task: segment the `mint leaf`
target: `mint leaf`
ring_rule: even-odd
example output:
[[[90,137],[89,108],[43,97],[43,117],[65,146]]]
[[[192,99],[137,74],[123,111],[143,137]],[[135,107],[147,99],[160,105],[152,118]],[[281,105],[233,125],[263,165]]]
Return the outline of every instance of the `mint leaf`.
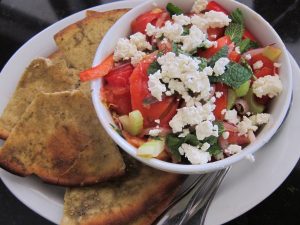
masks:
[[[151,63],[147,70],[147,73],[148,75],[153,74],[162,68],[161,67],[161,66],[157,61],[153,61],[155,62]]]
[[[229,16],[232,21],[232,23],[243,24],[244,24],[244,19],[242,11],[238,8],[237,9],[233,11],[230,15],[231,16]]]
[[[226,45],[220,49],[215,55],[213,55],[209,62],[210,66],[214,66],[214,65],[219,59],[223,57],[227,57],[228,56],[228,52],[229,50],[227,45]]]
[[[218,127],[218,135],[221,135],[225,130],[223,123],[220,121],[214,121],[214,125],[217,125]]]
[[[182,9],[175,5],[171,3],[168,3],[166,7],[167,11],[169,12],[171,16],[174,15],[179,15],[184,13]]]
[[[217,143],[218,139],[218,138],[214,136],[210,136],[206,138],[203,140],[203,143],[207,142],[208,143],[211,145],[213,145]]]
[[[253,72],[247,68],[239,64],[232,62],[231,62],[227,65],[227,69],[224,74],[223,74],[219,76],[209,76],[210,81],[214,83],[218,82],[223,83],[235,89],[240,87],[240,86],[251,78],[253,74]]]
[[[185,143],[189,144],[193,146],[196,146],[200,144],[200,142],[197,138],[195,134],[187,134],[183,139],[183,143]]]
[[[241,53],[243,53],[247,51],[252,48],[257,48],[259,47],[258,43],[253,41],[248,38],[243,40],[239,43],[238,47],[239,45]]]
[[[219,145],[217,143],[213,145],[208,149],[208,152],[213,156],[215,156],[222,152],[222,151]]]
[[[234,23],[230,23],[230,24],[225,30],[225,35],[229,36],[233,42],[238,43],[242,40],[242,38],[244,31],[244,26],[242,24]]]
[[[182,161],[181,160],[181,156],[178,149],[179,149],[179,148],[182,144],[183,143],[182,140],[173,134],[169,134],[168,136],[167,134],[166,140],[166,144],[175,160],[178,162]]]

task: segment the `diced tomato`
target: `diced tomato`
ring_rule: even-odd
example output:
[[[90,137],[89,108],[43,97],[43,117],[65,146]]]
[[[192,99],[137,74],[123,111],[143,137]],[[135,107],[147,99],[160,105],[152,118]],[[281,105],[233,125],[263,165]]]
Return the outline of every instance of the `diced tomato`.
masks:
[[[249,62],[249,63],[251,66],[258,61],[262,61],[263,63],[263,67],[267,67],[272,69],[273,71],[274,67],[274,63],[269,59],[261,54],[255,54],[257,55],[253,55]]]
[[[240,61],[241,57],[241,55],[235,51],[231,51],[228,55],[228,57],[230,60],[238,63]]]
[[[177,111],[177,110],[179,103],[180,102],[175,99],[172,104],[170,104],[169,108],[161,115],[160,120],[160,125],[163,127],[168,127],[169,125],[170,120],[174,117]]]
[[[122,129],[122,134],[126,140],[128,142],[135,147],[139,148],[137,147],[139,147],[147,141],[143,139],[142,138],[130,135],[129,133],[123,130]]]
[[[142,114],[144,118],[144,127],[148,127],[153,125],[154,121],[162,116],[164,112],[169,109],[170,105],[172,105],[174,101],[174,97],[166,97],[161,101],[156,102],[152,104],[146,105],[144,104],[144,100],[152,96],[148,88],[148,77],[147,70],[149,66],[155,59],[152,55],[149,59],[149,57],[140,62],[133,71],[132,75],[130,77],[130,82],[131,104],[133,110],[139,110]]]
[[[233,132],[227,131],[229,132],[229,136],[227,140],[229,144],[233,144],[242,145],[240,146],[246,145],[250,143],[250,141],[248,137],[249,136],[243,135],[239,135],[238,132]]]
[[[246,28],[245,30],[242,38],[245,39],[249,38],[249,39],[253,41],[257,41],[255,37],[254,38],[254,34],[253,36]]]
[[[216,98],[216,102],[215,103],[216,107],[214,111],[214,114],[217,120],[222,120],[224,119],[224,115],[222,114],[222,110],[226,109],[227,108],[228,94],[228,87],[225,85],[220,83],[216,83],[215,86],[215,91],[218,92],[223,92],[222,96],[220,98]]]
[[[230,37],[228,36],[224,36],[220,38],[217,41],[217,46],[214,46],[208,49],[203,51],[204,50],[199,50],[198,53],[199,56],[202,57],[206,58],[210,58],[218,52],[223,46],[228,45],[231,43]]]
[[[274,75],[274,70],[268,67],[263,67],[262,69],[256,70],[254,72],[255,77],[258,78],[263,77],[267,75]]]
[[[123,64],[112,69],[104,78],[105,81],[109,84],[113,86],[123,87],[125,86],[129,86],[129,78],[133,71],[133,66],[129,63],[125,63],[127,64]]]
[[[210,41],[214,41],[222,37],[223,36],[224,36],[225,29],[223,28],[208,28],[207,30],[208,38]]]
[[[148,23],[155,23],[160,16],[161,16],[164,11],[161,9],[154,9],[154,10],[147,12],[137,17],[131,24],[132,33],[140,32],[144,34],[145,34],[145,30]]]
[[[228,11],[225,9],[220,5],[216,2],[214,1],[210,1],[207,6],[206,9],[208,11],[212,10],[220,12],[222,12],[228,15]]]
[[[157,40],[157,44],[158,50],[164,53],[165,54],[172,51],[172,43],[170,41],[166,40],[163,41]]]

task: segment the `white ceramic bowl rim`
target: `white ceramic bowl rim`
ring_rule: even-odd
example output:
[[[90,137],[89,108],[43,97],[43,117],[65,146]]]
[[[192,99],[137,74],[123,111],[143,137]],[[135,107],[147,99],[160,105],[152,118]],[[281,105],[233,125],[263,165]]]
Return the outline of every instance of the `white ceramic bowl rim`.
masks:
[[[111,126],[112,122],[109,111],[102,103],[99,96],[100,88],[102,83],[101,79],[97,79],[91,82],[92,94],[93,103],[100,121],[107,132],[118,145],[129,154],[145,164],[164,171],[187,174],[205,173],[225,168],[252,154],[268,142],[277,131],[281,125],[288,111],[292,94],[292,73],[287,51],[281,39],[268,22],[267,22],[259,15],[251,9],[241,3],[230,0],[225,1],[219,0],[215,0],[226,8],[226,4],[233,4],[235,8],[239,8],[243,11],[249,13],[271,32],[276,40],[276,45],[282,49],[283,53],[281,57],[282,63],[286,65],[284,76],[287,76],[286,88],[283,90],[286,92],[284,102],[280,107],[279,105],[281,111],[279,115],[273,123],[271,128],[263,135],[263,138],[258,139],[253,143],[244,148],[242,152],[219,161],[209,163],[200,165],[185,165],[172,163],[159,160],[154,158],[150,159],[140,158],[136,153],[136,148],[131,145],[116,132]],[[154,2],[161,5],[161,2],[176,2],[176,0],[165,1],[151,0],[137,6],[124,15],[119,21],[112,26],[103,39],[97,50],[93,65],[97,65],[112,52],[107,52],[107,45],[111,40],[111,38],[117,28],[123,24],[122,20],[131,20],[134,15],[138,15],[142,13],[140,10],[146,7],[150,9]],[[191,1],[183,1],[187,3]]]

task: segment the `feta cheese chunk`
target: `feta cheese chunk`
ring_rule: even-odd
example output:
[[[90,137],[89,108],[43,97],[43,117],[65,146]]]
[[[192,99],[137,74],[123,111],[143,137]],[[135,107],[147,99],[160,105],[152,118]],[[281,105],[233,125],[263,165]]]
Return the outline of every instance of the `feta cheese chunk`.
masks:
[[[203,31],[205,31],[209,28],[221,28],[227,26],[228,26],[231,21],[231,20],[225,13],[221,12],[213,11],[214,10],[207,12],[203,15],[204,14],[198,15],[193,15],[191,18],[191,23],[196,26]]]
[[[196,147],[185,143],[180,146],[179,151],[181,155],[185,155],[187,158],[191,163],[192,164],[204,164],[208,163],[211,159],[211,154],[210,156],[209,152],[203,151],[198,149],[197,147]]]
[[[197,14],[201,13],[204,9],[205,10],[208,3],[208,1],[206,0],[195,0],[194,4],[193,4],[191,12],[194,13],[199,13]]]
[[[210,144],[206,142],[202,144],[204,145],[201,146],[201,150],[203,151],[207,151],[210,147]]]
[[[213,70],[215,74],[213,75],[218,76],[219,76],[223,74],[225,72],[226,68],[226,65],[231,61],[227,58],[225,57],[223,57],[218,60],[216,62],[213,68]]]
[[[134,67],[135,66],[143,59],[146,54],[145,53],[141,51],[137,51],[133,57],[131,57],[131,63]]]
[[[149,22],[146,26],[146,29],[145,30],[147,35],[150,36],[154,36],[158,33],[159,29],[160,28],[157,28],[153,25],[150,23]]]
[[[196,131],[196,135],[198,140],[203,140],[208,137],[211,136],[219,137],[218,136],[218,127],[217,125],[213,125],[211,121],[204,121],[200,123],[195,127]]]
[[[237,111],[234,109],[230,110],[226,110],[225,113],[224,119],[230,123],[234,124],[234,125],[238,123],[239,121],[239,117],[237,115]]]
[[[181,37],[183,45],[181,49],[186,52],[192,52],[202,45],[201,44],[206,40],[206,34],[201,31],[197,26],[193,25],[190,29],[190,31],[189,35],[183,36]]]
[[[159,135],[161,131],[161,129],[152,129],[149,131],[149,135],[155,137]]]
[[[253,65],[253,69],[256,70],[261,69],[263,66],[264,65],[262,61],[260,60],[258,61],[256,61]]]
[[[172,18],[174,21],[176,23],[182,26],[188,25],[191,24],[191,18],[182,14],[178,15],[173,15]]]
[[[181,38],[181,36],[184,30],[183,29],[182,25],[175,23],[173,24],[169,21],[167,21],[163,27],[159,29],[156,35],[157,38],[162,36],[162,35],[171,41],[176,42],[174,43],[180,42]]]
[[[136,54],[138,50],[136,49],[138,48],[127,39],[125,38],[120,38],[117,43],[114,53],[114,60],[117,61],[124,60],[128,60]]]
[[[156,73],[149,75],[148,86],[149,91],[151,92],[151,95],[155,97],[158,101],[162,101],[162,94],[167,90],[165,84],[163,84],[160,80],[161,76],[162,78],[160,71],[157,71]]]
[[[245,116],[244,116],[242,121],[237,124],[238,132],[239,130],[239,135],[244,135],[248,133],[250,131],[251,131],[255,132],[258,128],[258,127],[254,125],[250,119]]]
[[[232,144],[228,146],[224,151],[226,154],[231,155],[239,153],[242,151],[242,147],[238,145]]]
[[[267,113],[258,113],[260,114],[253,115],[250,117],[249,118],[255,126],[256,125],[261,125],[265,124],[269,122],[270,118],[271,115]]]
[[[146,39],[146,35],[145,35],[140,32],[138,32],[130,36],[130,42],[136,46],[139,51],[150,50],[152,50],[152,46],[151,45]]]
[[[261,98],[262,96],[266,96],[266,95],[272,98],[280,94],[281,93],[283,88],[282,83],[278,75],[273,76],[269,75],[266,76],[262,77],[261,77],[253,82],[252,89],[253,87],[253,92],[257,97]]]

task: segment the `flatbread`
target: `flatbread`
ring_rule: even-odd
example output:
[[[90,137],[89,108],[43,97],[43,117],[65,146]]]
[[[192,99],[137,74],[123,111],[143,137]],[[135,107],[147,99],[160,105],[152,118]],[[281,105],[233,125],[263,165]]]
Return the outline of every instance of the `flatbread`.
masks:
[[[171,199],[165,200],[170,196],[172,196],[184,179],[183,175],[167,173],[146,166],[129,157],[124,157],[126,165],[126,174],[122,177],[116,180],[88,187],[76,188],[71,188],[66,191],[64,199],[64,213],[61,225],[118,225],[122,224],[139,225],[144,225],[149,224],[161,213],[165,206]],[[160,202],[164,199],[166,202]]]
[[[33,174],[37,175],[43,180],[50,183],[61,185],[84,185],[97,183],[123,174],[125,169],[125,165],[122,159],[121,155],[116,146],[99,123],[90,98],[88,98],[80,91],[49,93],[51,94],[43,93],[39,94],[26,110],[21,119],[14,128],[3,146],[0,150],[0,165],[5,169],[22,176],[27,176]]]
[[[24,73],[19,82],[13,96],[6,107],[0,119],[0,138],[6,139],[13,128],[19,120],[29,104],[31,103],[36,95],[41,92],[47,92],[49,93],[61,91],[72,90],[80,86],[79,81],[78,71],[73,69],[69,69],[66,64],[65,60],[58,60],[55,62],[49,59],[43,58],[40,58],[33,60]]]
[[[81,71],[91,67],[96,50],[98,46],[105,34],[109,29],[120,17],[126,13],[130,9],[120,9],[104,12],[100,12],[88,11],[87,17],[81,20],[76,23],[70,25],[59,32],[54,36],[55,41],[58,47],[63,53],[66,60],[72,67],[77,69]]]

